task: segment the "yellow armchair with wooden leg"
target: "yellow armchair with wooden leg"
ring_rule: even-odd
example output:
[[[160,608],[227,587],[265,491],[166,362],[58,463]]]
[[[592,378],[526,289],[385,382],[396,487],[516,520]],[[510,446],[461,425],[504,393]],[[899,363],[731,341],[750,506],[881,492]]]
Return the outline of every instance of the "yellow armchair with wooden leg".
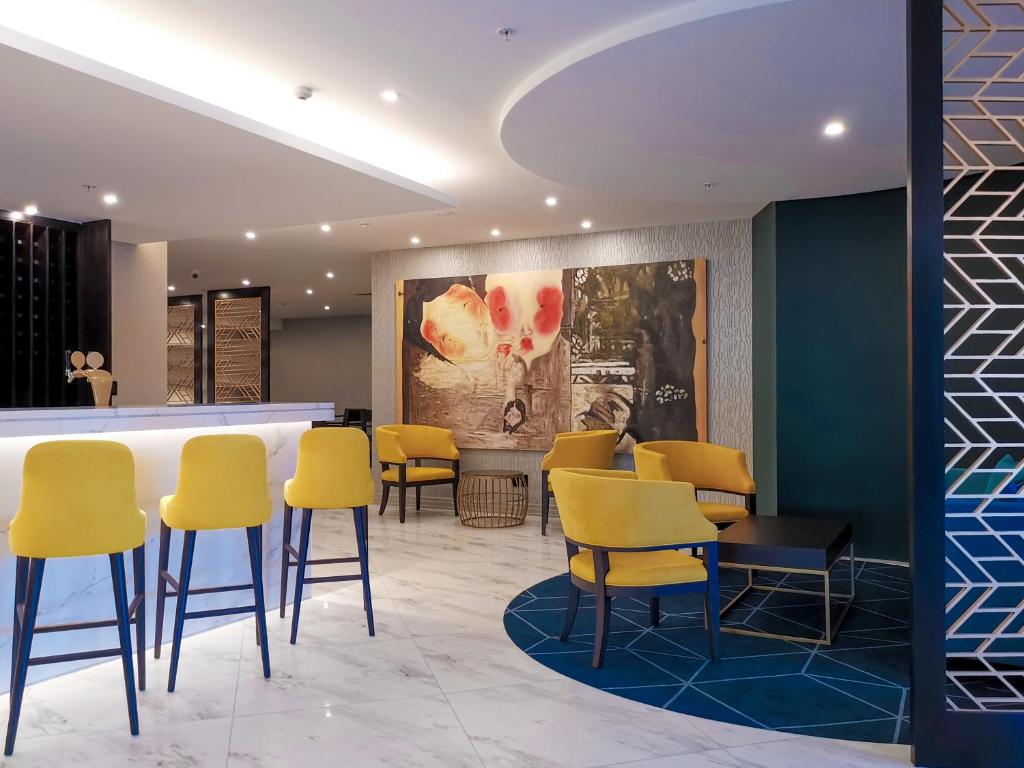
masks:
[[[395,424],[381,426],[376,429],[378,455],[381,465],[382,496],[379,514],[384,515],[390,490],[393,486],[399,488],[399,516],[401,524],[405,522],[405,501],[407,488],[414,488],[416,509],[420,510],[422,486],[451,484],[456,516],[460,456],[452,430],[422,425]],[[422,466],[423,459],[449,462],[451,467]]]
[[[576,618],[581,590],[597,596],[597,616],[592,667],[602,666],[607,642],[613,597],[643,598],[649,601],[652,627],[660,622],[660,596],[697,592],[704,596],[711,660],[718,659],[719,612],[717,528],[698,511],[694,487],[690,483],[631,480],[626,473],[595,470],[555,469],[550,476],[564,531],[569,565],[570,587],[565,623],[560,639],[567,642]],[[700,547],[703,557],[697,558],[680,550]]]
[[[756,485],[748,470],[746,457],[743,451],[715,444],[687,441],[654,441],[637,444],[634,448],[634,464],[639,479],[683,482],[692,484],[697,491],[712,491],[741,496],[743,501],[742,505],[708,501],[698,501],[698,506],[706,518],[717,525],[723,527],[756,513]]]
[[[619,436],[616,430],[594,430],[583,432],[565,432],[556,434],[552,449],[543,457],[541,465],[541,519],[542,535],[546,535],[552,491],[549,479],[549,472],[556,468],[611,469],[615,446]]]

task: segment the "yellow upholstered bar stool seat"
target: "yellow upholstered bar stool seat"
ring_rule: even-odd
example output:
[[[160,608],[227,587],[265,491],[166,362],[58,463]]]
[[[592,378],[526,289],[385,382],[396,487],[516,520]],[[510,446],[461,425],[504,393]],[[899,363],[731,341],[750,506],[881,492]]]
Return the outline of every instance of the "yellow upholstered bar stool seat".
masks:
[[[399,487],[399,521],[404,524],[406,489],[410,487],[415,489],[416,510],[420,510],[422,486],[451,484],[456,516],[458,512],[459,454],[453,431],[447,429],[423,425],[393,424],[380,426],[376,430],[378,455],[381,465],[382,496],[379,514],[383,516],[391,487]],[[422,460],[433,460],[449,462],[451,467],[421,467]]]
[[[215,434],[195,437],[186,442],[181,453],[177,487],[174,494],[162,498],[160,504],[161,529],[154,656],[160,656],[164,606],[167,597],[177,597],[168,685],[168,691],[174,691],[184,623],[186,619],[255,612],[264,676],[270,677],[262,570],[262,527],[270,518],[272,505],[267,482],[267,455],[265,445],[259,437],[239,434]],[[197,532],[244,528],[246,532],[252,584],[217,586],[191,590],[189,586]],[[253,589],[254,605],[187,613],[187,602],[190,595],[215,593]],[[171,531],[176,529],[184,532],[180,572],[177,580],[168,570]],[[168,595],[168,585],[176,591]]]
[[[541,464],[541,519],[542,535],[546,535],[552,491],[549,476],[551,470],[557,468],[610,469],[612,465],[614,450],[619,438],[618,432],[614,430],[594,430],[583,432],[564,432],[556,434],[552,449],[543,456]]]
[[[689,483],[639,480],[628,477],[628,473],[600,470],[554,469],[551,478],[566,540],[571,587],[561,641],[568,641],[576,617],[581,590],[597,595],[597,617],[593,663],[595,669],[603,664],[613,596],[648,599],[653,627],[660,622],[660,596],[695,592],[704,595],[711,659],[718,659],[719,606],[717,528],[702,515],[697,506],[694,487]],[[680,550],[701,547],[701,560]]]
[[[297,566],[290,643],[296,643],[303,590],[306,583],[320,583],[358,580],[362,582],[364,608],[370,637],[375,634],[369,581],[367,512],[373,496],[373,480],[366,460],[369,450],[369,439],[362,430],[353,428],[322,427],[305,431],[300,439],[295,477],[285,482],[284,490],[284,518],[281,571],[280,616],[285,617],[289,572],[290,567]],[[358,555],[354,557],[329,558],[314,560],[308,559],[312,513],[314,510],[349,509],[353,511]],[[359,562],[360,574],[306,578],[306,566]],[[298,550],[291,544],[293,509],[303,509]]]
[[[748,470],[745,452],[733,448],[707,443],[687,441],[654,441],[636,444],[633,455],[637,474],[640,479],[689,482],[699,491],[714,491],[737,495],[743,498],[743,505],[698,500],[698,505],[707,519],[720,526],[725,526],[756,513],[756,486]]]
[[[134,461],[130,448],[117,442],[101,440],[65,440],[40,443],[29,449],[24,461],[21,495],[18,511],[10,525],[8,540],[11,553],[16,556],[14,630],[10,706],[5,755],[13,752],[29,665],[120,655],[122,659],[131,734],[139,734],[130,624],[136,622],[139,689],[145,688],[145,616],[144,549],[147,518],[136,502]],[[36,622],[45,563],[48,559],[107,555],[109,560],[115,600],[116,620],[60,625],[60,629],[118,626],[119,648],[31,658],[31,648],[35,632],[57,631],[57,627],[37,626]],[[128,605],[123,552],[133,550],[135,597]]]

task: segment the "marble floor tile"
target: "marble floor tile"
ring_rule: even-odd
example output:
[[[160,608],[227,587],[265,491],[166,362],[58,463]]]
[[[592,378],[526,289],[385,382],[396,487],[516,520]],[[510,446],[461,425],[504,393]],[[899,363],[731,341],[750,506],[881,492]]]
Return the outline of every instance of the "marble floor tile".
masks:
[[[558,673],[538,663],[513,644],[503,630],[464,635],[450,634],[417,638],[417,644],[427,664],[442,690],[449,693],[516,684],[563,679]]]
[[[606,766],[605,768],[743,768],[744,764],[725,750],[713,750],[708,752],[677,755]]]
[[[791,740],[728,748],[729,754],[740,761],[740,765],[756,768],[805,768],[809,766],[827,766],[831,768],[908,768],[911,764],[909,747],[902,745],[888,745],[851,742],[813,737],[800,737]]]
[[[278,714],[236,718],[232,732],[228,768],[261,768],[273,766],[320,766],[341,765],[371,768],[378,766],[390,768],[480,768],[481,762],[468,738],[442,696],[407,698],[401,701],[342,706]]]

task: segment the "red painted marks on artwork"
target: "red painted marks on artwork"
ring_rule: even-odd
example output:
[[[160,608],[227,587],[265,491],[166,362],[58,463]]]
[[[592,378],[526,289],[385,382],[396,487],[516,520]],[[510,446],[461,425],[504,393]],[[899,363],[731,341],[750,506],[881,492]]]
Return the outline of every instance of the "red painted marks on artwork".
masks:
[[[558,330],[562,320],[563,312],[563,292],[558,286],[545,286],[539,290],[537,296],[538,308],[533,321],[534,328],[538,333],[546,335],[554,333]],[[532,343],[528,349],[532,349]]]

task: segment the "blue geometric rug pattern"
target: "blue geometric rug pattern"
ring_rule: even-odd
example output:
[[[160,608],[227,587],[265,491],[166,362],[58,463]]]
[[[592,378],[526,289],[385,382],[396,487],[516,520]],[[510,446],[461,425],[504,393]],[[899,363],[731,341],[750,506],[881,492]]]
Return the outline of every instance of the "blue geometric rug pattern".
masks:
[[[906,566],[856,562],[856,598],[832,646],[721,633],[721,661],[710,663],[700,595],[663,596],[661,626],[651,629],[647,603],[631,598],[613,598],[608,650],[602,670],[591,669],[596,598],[583,592],[574,631],[567,643],[559,642],[569,582],[567,574],[550,578],[517,595],[505,610],[504,625],[513,642],[538,662],[566,676],[605,691],[657,707],[714,720],[791,733],[882,743],[909,743],[909,574]],[[800,594],[752,591],[733,609],[723,626],[740,625],[788,634],[812,635],[823,627],[822,599]],[[821,578],[796,575],[777,576],[764,573],[755,583],[821,590]],[[739,592],[746,578],[744,571],[722,569],[722,605]],[[844,560],[833,572],[832,592],[848,591],[847,565]],[[834,600],[833,615],[840,609]]]

